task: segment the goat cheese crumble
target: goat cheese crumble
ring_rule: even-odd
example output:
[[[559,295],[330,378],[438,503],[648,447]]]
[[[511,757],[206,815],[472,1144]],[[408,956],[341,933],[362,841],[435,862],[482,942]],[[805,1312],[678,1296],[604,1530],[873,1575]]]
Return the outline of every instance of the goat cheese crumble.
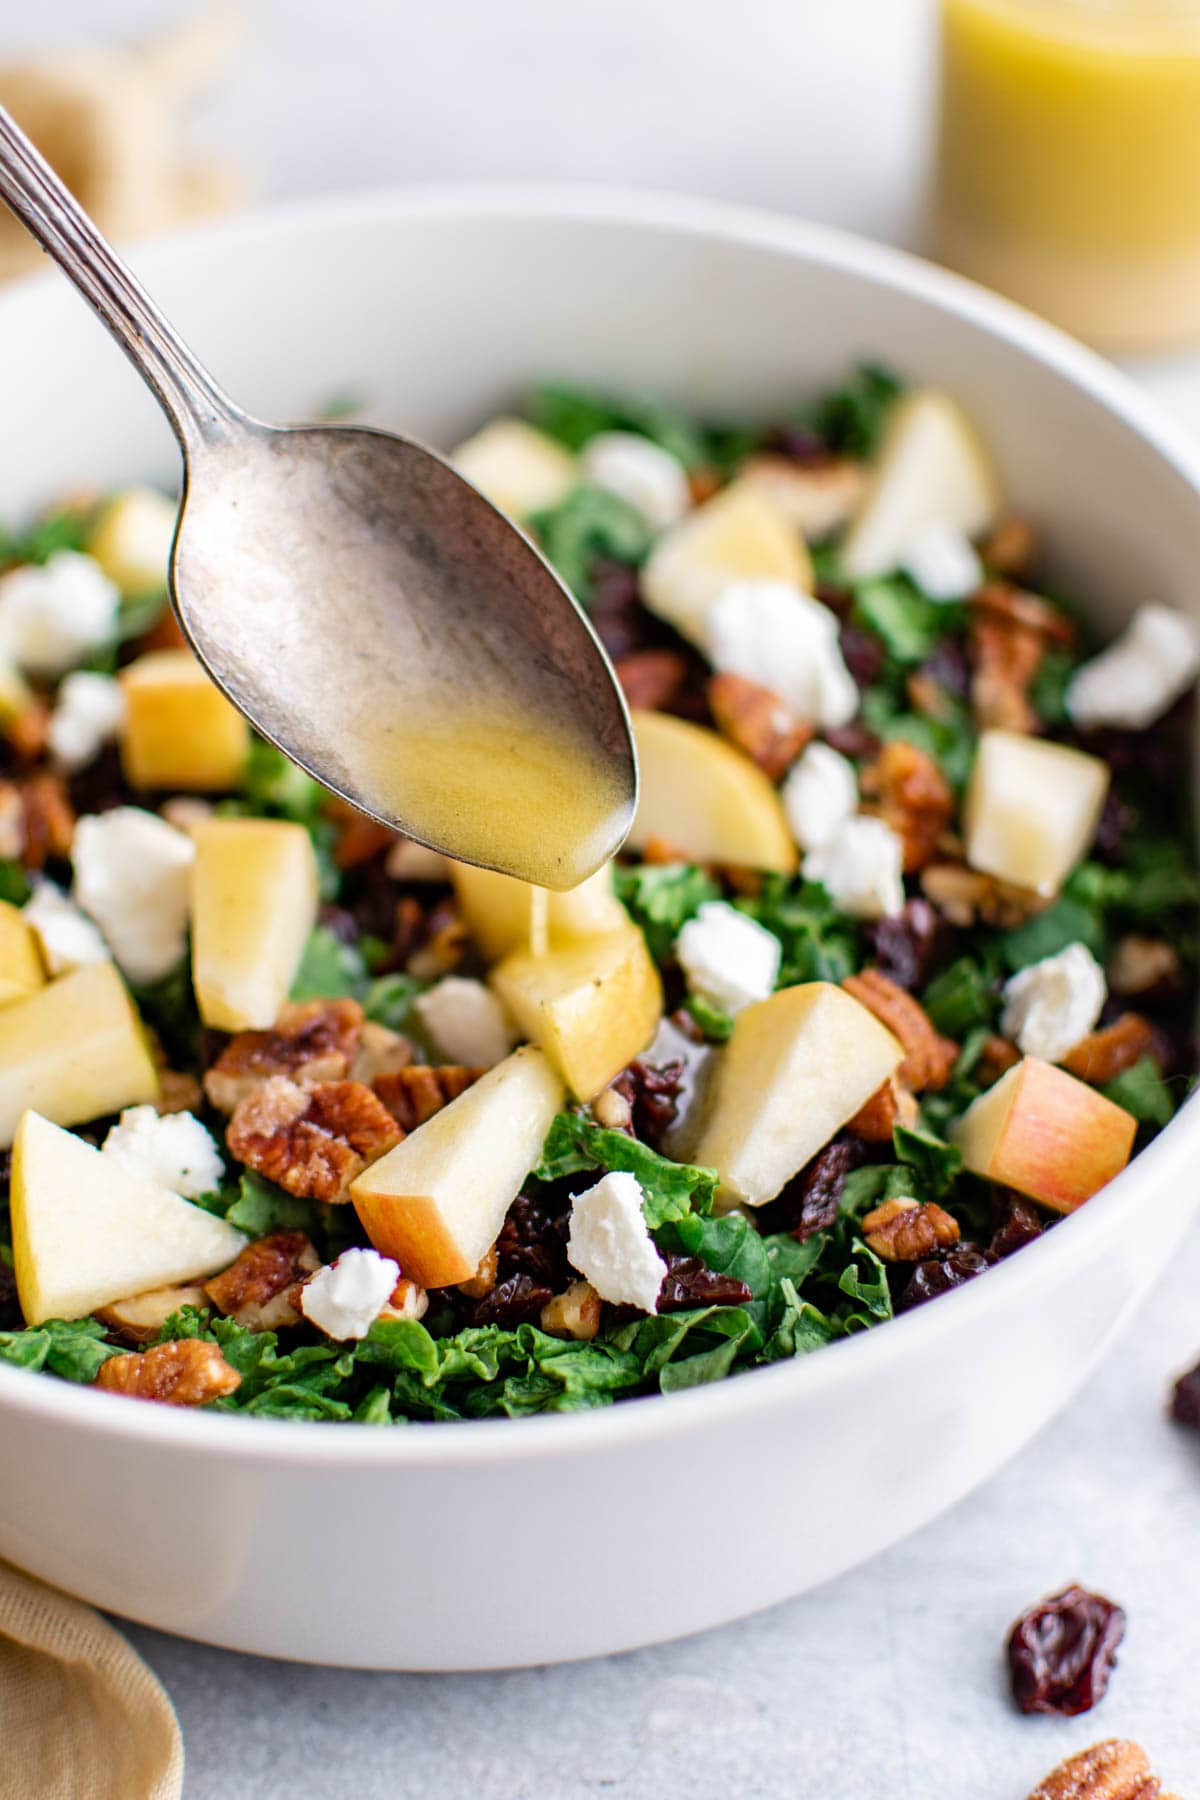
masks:
[[[902,560],[901,567],[929,599],[943,603],[961,601],[978,589],[984,580],[983,566],[973,545],[962,532],[942,525],[931,525],[924,528],[911,543]]]
[[[77,551],[59,550],[42,565],[23,565],[0,577],[0,652],[27,673],[45,677],[58,676],[77,665],[91,650],[114,634],[119,603],[119,591],[93,558]]]
[[[706,619],[709,657],[716,670],[736,674],[774,692],[796,716],[824,729],[846,725],[859,709],[859,691],[841,655],[837,616],[823,604],[783,580],[745,580],[726,583],[711,606]]]
[[[127,806],[79,819],[73,840],[74,894],[77,901],[103,931],[123,972],[135,983],[150,983],[170,973],[184,955],[190,907],[190,880],[196,850],[192,839],[154,814]]]
[[[1077,671],[1066,689],[1065,704],[1073,722],[1085,729],[1107,726],[1141,731],[1156,721],[1191,686],[1200,670],[1200,628],[1184,614],[1164,605],[1152,604],[1141,607],[1121,637]]]
[[[1084,944],[1078,942],[1015,973],[1004,987],[1005,1006],[1000,1027],[1005,1035],[1013,1040],[1024,1053],[1051,1062],[1058,1062],[1095,1026],[1108,995],[1103,968]]]
[[[516,1040],[513,1027],[499,998],[481,981],[448,975],[414,1001],[413,1011],[439,1055],[451,1062],[474,1068],[492,1067],[506,1057]]]
[[[859,798],[856,772],[853,764],[840,753],[822,742],[810,743],[786,775],[780,796],[790,828],[797,843],[803,850],[816,850],[829,843],[856,812]]]
[[[693,993],[731,1015],[753,1002],[767,998],[774,989],[780,966],[782,947],[779,939],[770,931],[725,901],[710,901],[701,905],[695,917],[684,924],[676,940],[676,955]]]
[[[213,1136],[198,1118],[188,1112],[159,1115],[153,1105],[141,1105],[123,1110],[116,1125],[109,1129],[101,1150],[130,1173],[145,1177],[181,1196],[193,1200],[216,1189],[224,1177],[224,1163]]]
[[[833,839],[806,854],[802,868],[803,878],[822,884],[837,907],[854,917],[870,919],[900,915],[905,901],[902,876],[903,846],[901,839],[886,823],[874,817],[858,815],[846,821]]]
[[[68,770],[78,770],[91,762],[105,744],[116,737],[125,714],[124,695],[119,682],[111,676],[87,671],[76,671],[67,675],[59,687],[55,706],[47,728],[48,744],[53,755]]]
[[[36,934],[47,970],[52,977],[68,973],[87,964],[111,960],[111,951],[96,926],[57,885],[48,880],[42,880],[23,909],[23,915]]]
[[[334,1263],[324,1266],[303,1285],[300,1295],[300,1307],[305,1317],[328,1336],[336,1340],[363,1339],[388,1302],[400,1278],[399,1264],[372,1249],[352,1248],[343,1252]]]
[[[657,1313],[658,1295],[668,1268],[655,1247],[644,1218],[642,1188],[632,1173],[612,1172],[581,1194],[573,1196],[567,1252],[568,1261],[609,1303],[633,1305],[650,1314]]]
[[[654,530],[664,530],[682,518],[692,505],[686,470],[676,457],[647,438],[631,432],[611,431],[600,433],[588,440],[580,455],[580,473],[584,481],[619,497],[637,510]]]

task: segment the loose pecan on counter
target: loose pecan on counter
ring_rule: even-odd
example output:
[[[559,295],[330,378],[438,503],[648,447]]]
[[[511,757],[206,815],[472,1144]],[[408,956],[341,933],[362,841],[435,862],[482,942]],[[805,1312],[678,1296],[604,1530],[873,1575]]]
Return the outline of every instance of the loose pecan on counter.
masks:
[[[861,1228],[865,1243],[886,1262],[916,1262],[941,1249],[949,1249],[959,1242],[960,1230],[955,1219],[934,1202],[920,1203],[913,1199],[899,1197],[885,1201],[862,1219]]]
[[[463,1092],[486,1072],[483,1068],[469,1068],[459,1065],[436,1065],[413,1064],[380,1076],[373,1083],[374,1092],[404,1134],[415,1129]]]
[[[234,1392],[243,1378],[228,1364],[218,1345],[198,1339],[184,1339],[155,1345],[143,1352],[112,1356],[101,1366],[93,1385],[106,1391],[170,1405],[201,1406]]]
[[[772,781],[778,782],[815,733],[812,724],[797,718],[773,691],[736,674],[725,672],[710,677],[707,686],[708,703],[719,732],[761,768]]]
[[[256,1240],[245,1247],[231,1266],[205,1284],[204,1292],[219,1311],[250,1331],[276,1330],[296,1324],[300,1319],[299,1288],[305,1277],[320,1268],[320,1259],[306,1234],[300,1231],[276,1231]]]
[[[285,1006],[274,1027],[267,1030],[244,1031],[233,1036],[205,1076],[205,1090],[211,1103],[221,1111],[232,1112],[259,1084],[273,1077],[285,1076],[301,1087],[346,1079],[363,1037],[364,1017],[362,1007],[353,999],[317,999]]]
[[[904,847],[903,871],[910,874],[924,868],[935,856],[940,840],[954,813],[954,795],[938,764],[926,752],[909,743],[897,740],[886,743],[877,757],[865,766],[860,775],[860,789],[866,803],[862,809],[883,819],[900,837]]]
[[[902,1085],[915,1093],[943,1088],[949,1079],[958,1056],[958,1044],[940,1034],[916,999],[876,969],[869,968],[843,979],[842,987],[870,1011],[898,1039],[906,1054],[897,1074]]]
[[[283,1076],[274,1076],[259,1085],[237,1105],[228,1127],[227,1142],[231,1155],[294,1195],[332,1203],[347,1200],[350,1181],[404,1136],[380,1098],[366,1085],[351,1081],[326,1082],[306,1089]]]
[[[1029,1800],[1179,1800],[1179,1796],[1164,1793],[1160,1781],[1152,1772],[1146,1752],[1138,1745],[1129,1741],[1113,1739],[1100,1742],[1068,1758],[1054,1769],[1030,1794]]]

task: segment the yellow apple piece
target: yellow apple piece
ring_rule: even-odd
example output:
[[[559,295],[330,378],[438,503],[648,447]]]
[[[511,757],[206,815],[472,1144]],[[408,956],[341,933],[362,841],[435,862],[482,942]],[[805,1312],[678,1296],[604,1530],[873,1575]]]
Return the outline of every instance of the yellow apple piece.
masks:
[[[27,1325],[37,1325],[50,1318],[79,1318],[137,1293],[207,1277],[228,1266],[248,1241],[221,1219],[146,1178],[129,1172],[114,1159],[32,1110],[22,1116],[13,1147],[11,1213],[14,1267],[20,1303]]]
[[[18,669],[5,658],[0,657],[0,725],[7,725],[34,702],[33,692]]]
[[[663,713],[635,710],[632,719],[640,769],[640,788],[637,810],[628,841],[632,848],[644,850],[654,838],[672,847],[688,860],[794,873],[797,863],[797,849],[777,792],[761,769],[712,730]]]
[[[612,890],[611,866],[605,865],[576,888],[557,892],[543,890],[509,875],[455,862],[449,869],[462,915],[472,938],[486,961],[493,962],[516,948],[531,948],[538,925],[538,908],[543,909],[547,940],[552,946],[620,928],[627,916]]]
[[[134,788],[218,791],[236,786],[249,752],[249,728],[246,721],[213,683],[191,651],[183,648],[146,652],[120,673],[126,712],[119,739],[123,770]]]
[[[24,999],[37,992],[45,984],[45,974],[36,934],[20,909],[7,902],[0,902],[0,1007]]]
[[[1000,504],[1000,489],[992,464],[971,423],[954,400],[940,390],[919,389],[902,398],[890,412],[875,461],[871,481],[841,549],[840,562],[843,573],[854,581],[879,576],[895,570],[921,534],[931,528],[944,528],[975,538],[994,521]]]
[[[139,1104],[157,1102],[160,1082],[140,1019],[115,965],[106,961],[84,966],[44,986],[29,997],[0,1008],[0,1146],[11,1146],[20,1116],[31,1107],[62,1126],[84,1122]]]
[[[590,1100],[651,1041],[659,1022],[663,1003],[661,982],[640,930],[627,919],[619,930],[551,948],[539,956],[527,950],[514,950],[492,969],[489,980],[523,1035],[538,1044],[578,1099]]]
[[[716,1169],[720,1178],[718,1205],[725,1210],[738,1203],[758,1206],[770,1200],[850,1120],[895,1070],[904,1056],[899,1042],[864,1006],[835,984],[814,982],[783,989],[737,1013],[731,1037],[717,1063],[708,1114],[692,1158],[699,1165]]]
[[[193,982],[203,1023],[230,1032],[271,1027],[284,1004],[316,918],[318,903],[318,872],[311,839],[303,826],[283,821],[248,818],[214,818],[196,826],[192,913]]]
[[[985,1178],[1012,1188],[1060,1214],[1073,1211],[1112,1179],[1128,1163],[1137,1129],[1137,1119],[1103,1095],[1059,1067],[1028,1056],[971,1104],[952,1132],[953,1138],[962,1152],[965,1168]]]
[[[523,420],[504,417],[495,419],[450,453],[455,467],[497,507],[520,521],[559,503],[579,481],[576,458],[559,443]]]
[[[84,547],[126,597],[145,596],[167,589],[169,563],[178,510],[176,503],[154,489],[136,486],[119,493],[103,510]]]
[[[1051,897],[1090,846],[1101,814],[1111,777],[1108,766],[1101,759],[1051,741],[1000,729],[981,733],[964,802],[963,820],[967,862],[976,870]]]
[[[771,494],[757,482],[736,480],[659,537],[641,573],[641,590],[646,606],[704,652],[708,652],[707,619],[713,602],[728,583],[745,579],[780,580],[808,592],[812,582],[812,566],[804,540]]]
[[[508,1209],[540,1154],[549,1126],[565,1100],[561,1081],[541,1052],[526,1045],[510,1055],[380,1158],[351,1184],[351,1196],[362,1225],[375,1248],[398,1262],[404,1275],[425,1287],[442,1287],[471,1279],[498,1236]]]

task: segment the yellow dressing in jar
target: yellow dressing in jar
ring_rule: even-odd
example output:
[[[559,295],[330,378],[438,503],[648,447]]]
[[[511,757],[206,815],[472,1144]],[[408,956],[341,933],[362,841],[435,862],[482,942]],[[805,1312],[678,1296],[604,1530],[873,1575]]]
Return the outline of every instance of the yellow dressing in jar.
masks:
[[[940,123],[934,196],[933,249],[939,259],[1023,302],[1106,349],[1148,349],[1200,336],[1200,0],[942,0]]]

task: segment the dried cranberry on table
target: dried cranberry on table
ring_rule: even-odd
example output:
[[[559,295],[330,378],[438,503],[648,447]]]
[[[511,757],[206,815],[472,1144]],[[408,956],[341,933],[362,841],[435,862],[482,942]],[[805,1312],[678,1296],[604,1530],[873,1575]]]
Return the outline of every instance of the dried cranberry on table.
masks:
[[[1027,1714],[1036,1712],[1072,1717],[1090,1710],[1104,1695],[1126,1624],[1124,1611],[1106,1598],[1073,1584],[1026,1610],[1012,1626],[1006,1645],[1013,1697],[1020,1710]]]
[[[1174,1386],[1169,1415],[1175,1423],[1200,1430],[1200,1364],[1192,1369],[1179,1377]]]

